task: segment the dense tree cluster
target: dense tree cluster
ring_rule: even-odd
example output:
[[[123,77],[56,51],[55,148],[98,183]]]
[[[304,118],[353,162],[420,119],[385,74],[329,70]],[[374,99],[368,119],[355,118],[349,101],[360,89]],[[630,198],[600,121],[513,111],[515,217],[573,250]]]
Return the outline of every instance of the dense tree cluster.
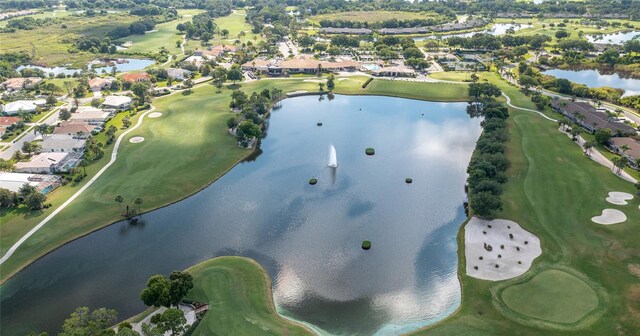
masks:
[[[260,138],[265,130],[264,119],[264,114],[268,112],[272,105],[282,99],[282,90],[274,88],[270,91],[266,89],[259,93],[254,92],[249,96],[241,90],[234,90],[231,96],[230,108],[240,114],[236,117],[230,118],[227,122],[228,129],[234,129],[237,138],[241,145],[246,146],[251,138]]]
[[[185,272],[173,271],[168,278],[162,275],[154,275],[148,280],[146,288],[141,291],[141,300],[148,306],[163,307],[161,306],[168,307],[177,306],[182,300],[193,286],[193,278],[190,273]]]
[[[509,137],[506,122],[509,115],[506,106],[488,98],[479,103],[471,103],[468,108],[471,114],[484,116],[483,131],[477,142],[475,151],[467,170],[468,176],[470,206],[474,214],[480,217],[491,218],[502,209],[502,202],[500,198],[502,191],[502,184],[507,181],[506,171],[510,163],[505,154],[506,143]]]
[[[112,43],[109,38],[100,39],[95,37],[90,37],[88,38],[82,38],[76,42],[75,46],[78,50],[87,51],[94,53],[105,53],[112,54],[116,52],[116,47]]]
[[[55,18],[45,18],[23,17],[8,20],[6,27],[2,29],[2,32],[13,32],[16,30],[32,30],[34,29],[48,26],[57,22],[59,22],[59,20]]]
[[[331,20],[325,19],[318,22],[321,27],[335,27],[340,28],[344,27],[353,28],[369,28],[373,29],[386,28],[399,28],[420,27],[433,26],[447,21],[443,18],[433,18],[417,19],[399,20],[394,18],[394,19],[385,20],[378,22],[359,21],[339,20]]]
[[[38,191],[35,187],[25,183],[19,190],[17,193],[0,187],[0,208],[10,208],[22,205],[31,210],[39,210],[45,207],[46,196]]]

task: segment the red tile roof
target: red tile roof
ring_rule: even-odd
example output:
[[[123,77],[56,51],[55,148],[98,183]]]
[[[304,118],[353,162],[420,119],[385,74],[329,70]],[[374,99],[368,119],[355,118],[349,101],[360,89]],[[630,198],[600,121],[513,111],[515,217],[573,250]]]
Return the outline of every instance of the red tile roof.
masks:
[[[128,82],[132,82],[145,81],[150,80],[150,76],[146,73],[134,73],[130,74],[127,74],[123,75],[123,80]]]

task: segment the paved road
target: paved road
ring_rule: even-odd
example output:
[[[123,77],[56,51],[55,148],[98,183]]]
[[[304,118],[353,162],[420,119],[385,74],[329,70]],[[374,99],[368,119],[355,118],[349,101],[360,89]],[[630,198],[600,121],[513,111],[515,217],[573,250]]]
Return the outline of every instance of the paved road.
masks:
[[[34,123],[28,124],[29,126],[25,131],[26,135],[23,136],[18,140],[9,144],[11,146],[0,153],[0,158],[5,160],[10,159],[17,150],[21,150],[23,143],[33,141],[36,137],[33,131],[36,125],[44,124],[51,125],[55,124],[58,120],[59,114],[59,106],[52,111],[46,112],[52,114],[38,123]],[[63,106],[68,108],[68,105]]]

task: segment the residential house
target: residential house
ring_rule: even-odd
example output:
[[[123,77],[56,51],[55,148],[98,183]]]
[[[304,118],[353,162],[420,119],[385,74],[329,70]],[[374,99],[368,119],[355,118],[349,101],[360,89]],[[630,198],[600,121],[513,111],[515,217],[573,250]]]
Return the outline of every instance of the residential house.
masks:
[[[54,128],[53,134],[63,134],[72,136],[79,139],[85,139],[92,134],[92,133],[97,126],[88,124],[83,122],[73,122],[63,121],[59,126]]]
[[[19,91],[23,89],[28,89],[32,88],[44,79],[37,77],[18,77],[16,78],[10,78],[0,84],[1,87],[6,91],[11,92],[15,91]]]
[[[102,104],[103,107],[112,109],[121,110],[119,111],[127,110],[131,107],[132,99],[131,97],[125,96],[120,96],[110,95],[112,96],[107,96]]]
[[[178,80],[184,80],[190,78],[192,72],[188,70],[176,68],[171,68],[167,69],[167,76],[173,79]]]
[[[112,115],[110,112],[105,111],[101,109],[90,106],[79,106],[75,113],[71,113],[70,121],[78,123],[86,123],[92,125],[100,125],[107,121]]]
[[[21,118],[17,117],[12,117],[0,116],[0,136],[4,134],[5,133],[7,128],[13,125],[21,120]]]
[[[205,50],[197,51],[195,55],[205,57],[210,59],[214,59],[218,57],[222,57],[228,54],[234,53],[237,51],[237,47],[233,45],[216,45],[218,46],[211,47]]]
[[[131,74],[126,74],[122,76],[123,81],[132,83],[150,81],[151,79],[150,75],[146,73],[129,73]]]
[[[36,188],[40,193],[46,194],[58,187],[61,183],[61,177],[54,175],[46,175],[34,174],[16,173],[0,172],[0,187],[17,193],[24,184],[28,184]]]
[[[615,137],[610,140],[609,145],[614,151],[622,156],[627,159],[630,166],[636,169],[640,169],[640,141],[636,139],[629,137]],[[623,146],[627,146],[626,150],[622,150]]]
[[[115,80],[115,78],[111,77],[107,77],[103,78],[99,77],[95,77],[88,81],[90,87],[92,91],[99,91],[110,88],[112,84]]]
[[[3,106],[2,112],[7,115],[15,115],[21,112],[35,112],[38,107],[43,107],[46,105],[46,101],[42,99],[36,100],[20,100],[9,103]]]
[[[68,135],[64,134],[53,134],[51,135],[45,135],[43,139],[42,146],[42,152],[65,152],[69,153],[72,152],[82,152],[85,146],[86,140],[82,139],[78,139],[73,136]]]
[[[43,153],[32,156],[28,162],[18,162],[15,166],[15,172],[23,173],[48,174],[58,172],[65,172],[74,167],[82,156],[82,153],[51,152]]]
[[[556,97],[552,100],[551,104],[552,108],[574,122],[585,128],[588,132],[593,133],[597,130],[603,128],[607,128],[611,130],[613,134],[617,135],[636,134],[637,130],[630,126],[623,123],[612,120],[606,113],[598,110],[590,104],[586,102],[575,102],[568,100],[560,99]]]

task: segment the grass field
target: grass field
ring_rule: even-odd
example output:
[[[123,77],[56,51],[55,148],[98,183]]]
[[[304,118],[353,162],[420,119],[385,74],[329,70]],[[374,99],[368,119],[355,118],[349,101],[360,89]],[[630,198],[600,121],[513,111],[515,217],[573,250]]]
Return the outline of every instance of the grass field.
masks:
[[[575,323],[595,309],[599,303],[597,294],[591,287],[580,279],[562,270],[551,269],[540,272],[531,279],[521,284],[511,286],[502,291],[501,298],[509,308],[520,314],[538,319],[559,323]]]
[[[626,206],[615,206],[604,201],[608,191],[633,192],[633,186],[613,174],[606,168],[584,157],[581,150],[567,137],[557,131],[557,124],[544,119],[534,113],[510,109],[512,116],[509,120],[510,138],[507,153],[511,163],[503,196],[504,208],[499,217],[513,220],[542,239],[543,255],[535,261],[531,270],[522,277],[500,282],[481,281],[464,275],[464,252],[459,250],[459,277],[462,283],[462,305],[456,313],[442,322],[416,333],[422,335],[632,335],[640,329],[640,280],[629,271],[629,265],[640,263],[637,241],[640,237],[640,213],[638,196]],[[514,313],[500,298],[500,292],[519,285],[538,274],[561,267],[590,284],[601,298],[597,309],[601,313],[574,324],[541,323],[533,318]],[[589,219],[605,208],[621,209],[629,218],[624,224],[605,226],[595,224]],[[482,77],[499,84],[517,106],[535,108],[526,96],[493,75],[482,74]],[[547,282],[528,288],[526,295],[532,300],[538,296],[548,295],[555,282]],[[583,298],[574,298],[568,306],[581,304]],[[461,247],[463,234],[461,229],[457,242]],[[450,79],[457,75],[449,73],[445,77]],[[548,305],[551,307],[557,303],[550,299]]]
[[[127,48],[126,52],[157,52],[163,47],[167,49],[171,55],[181,55],[181,48],[177,46],[176,41],[181,41],[182,37],[176,27],[180,23],[191,21],[192,16],[202,12],[201,10],[179,10],[178,12],[181,18],[179,19],[163,23],[156,25],[154,29],[156,32],[140,35],[128,36],[116,41],[123,43],[129,41],[133,42],[132,46]]]
[[[64,18],[76,12],[71,11],[51,10],[46,10],[48,11],[44,11],[34,14],[30,15],[22,16],[19,18],[30,17],[35,19],[56,18]],[[5,27],[10,20],[11,19],[7,20],[4,20],[0,21],[0,28]]]
[[[211,45],[226,44],[233,44],[237,39],[244,43],[250,41],[253,43],[262,39],[260,35],[251,32],[251,26],[245,21],[246,11],[242,10],[236,10],[235,12],[227,16],[214,19],[214,22],[217,26],[219,30],[226,29],[230,32],[227,39],[223,39],[220,35],[216,34],[213,39],[209,42]],[[191,50],[191,51],[204,48],[199,41],[192,40],[188,40],[185,46],[185,50]],[[237,35],[244,31],[246,35],[241,38]]]
[[[338,12],[313,16],[308,19],[310,23],[318,24],[321,20],[340,20],[358,22],[378,22],[391,19],[404,20],[438,18],[438,14],[434,12],[411,12],[389,11],[351,11],[349,12]]]
[[[226,131],[226,120],[233,115],[228,108],[231,90],[227,87],[219,95],[211,85],[205,84],[188,96],[178,94],[158,99],[154,103],[163,114],[161,118],[144,120],[143,126],[128,136],[120,149],[117,162],[74,202],[21,246],[12,257],[3,264],[1,278],[2,282],[38,257],[66,242],[121,219],[119,208],[114,201],[116,195],[122,195],[127,203],[138,197],[142,197],[144,201],[143,210],[150,210],[186,197],[215,180],[249,154],[248,150],[238,148],[234,139]],[[352,94],[393,95],[439,101],[461,101],[467,99],[466,86],[447,85],[447,90],[441,89],[444,84],[416,83],[412,86],[407,82],[375,80],[365,89],[361,89],[366,77],[348,77],[344,80],[336,80],[335,93]],[[15,211],[3,213],[0,217],[1,222],[0,252],[4,254],[17,240],[75,192],[78,187],[66,186],[53,192],[48,199],[54,207],[40,212]],[[318,92],[318,83],[302,79],[287,79],[283,80],[262,80],[249,83],[238,83],[239,88],[248,92],[258,91],[275,86],[286,92],[305,90],[311,92]],[[107,161],[103,159],[87,168],[90,177]],[[139,144],[128,144],[128,138],[142,135],[146,140]],[[105,158],[110,156],[110,147],[105,153]]]
[[[313,334],[302,326],[283,318],[276,313],[271,292],[271,281],[265,270],[253,260],[241,257],[220,257],[203,262],[188,269],[194,278],[194,287],[187,296],[188,299],[209,304],[209,310],[193,333],[194,336],[219,335],[311,335]]]
[[[127,26],[138,18],[124,13],[115,13],[92,17],[73,15],[66,16],[63,22],[32,30],[18,30],[13,33],[0,33],[0,46],[2,46],[2,52],[12,52],[25,51],[31,55],[34,63],[50,65],[52,66],[71,63],[78,66],[84,66],[87,61],[97,57],[96,55],[86,52],[68,53],[69,47],[79,38],[85,36],[95,36],[101,38],[118,26]],[[66,24],[66,29],[61,25]]]

